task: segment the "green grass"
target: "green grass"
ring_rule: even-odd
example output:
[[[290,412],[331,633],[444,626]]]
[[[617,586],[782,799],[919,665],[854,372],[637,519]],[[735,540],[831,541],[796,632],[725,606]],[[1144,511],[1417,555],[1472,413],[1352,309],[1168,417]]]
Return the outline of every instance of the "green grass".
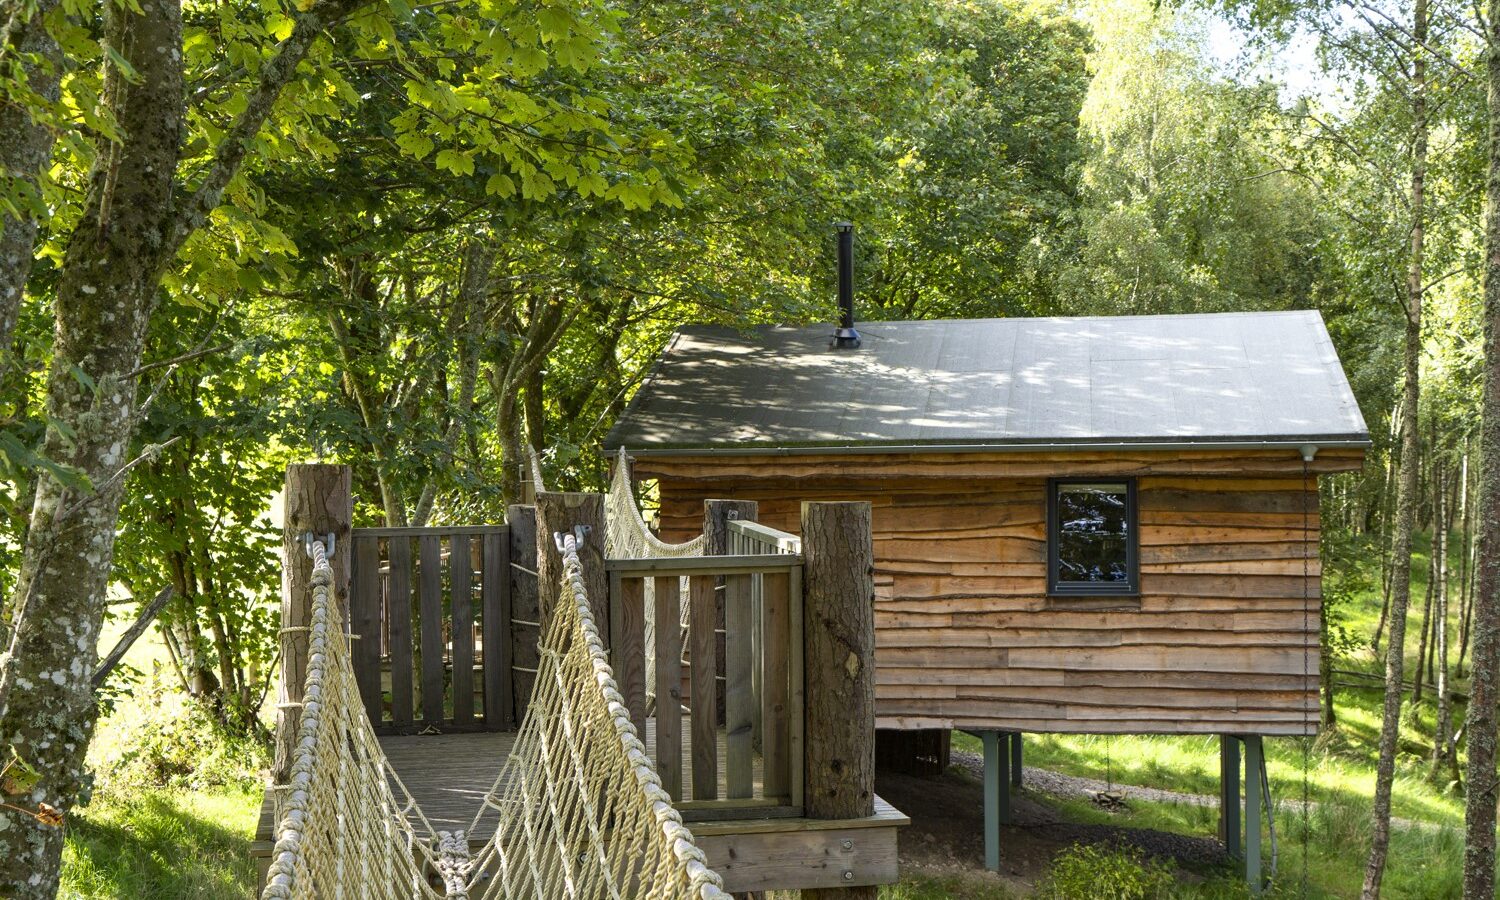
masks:
[[[211,715],[156,678],[148,677],[101,720],[88,757],[97,781],[92,801],[71,813],[64,852],[61,898],[121,898],[161,900],[213,900],[250,897],[257,875],[248,851],[259,813],[265,750],[248,739],[226,737],[215,727]]]
[[[80,900],[112,898],[170,898],[174,900],[240,900],[252,894],[256,870],[249,855],[249,843],[260,805],[259,790],[222,786],[214,790],[145,789],[125,796],[103,796],[72,817],[65,851],[61,897]]]

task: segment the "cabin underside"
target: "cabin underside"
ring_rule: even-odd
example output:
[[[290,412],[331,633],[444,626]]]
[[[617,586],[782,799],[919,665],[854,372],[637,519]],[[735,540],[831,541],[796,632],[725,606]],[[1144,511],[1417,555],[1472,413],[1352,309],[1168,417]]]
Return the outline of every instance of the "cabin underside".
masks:
[[[1330,448],[1305,465],[1297,451],[1211,451],[723,456],[645,455],[634,462],[634,477],[659,482],[663,538],[678,541],[702,531],[703,499],[728,498],[758,501],[758,522],[796,534],[803,500],[867,500],[872,503],[876,561],[877,727],[896,729],[950,728],[1059,733],[1152,733],[1304,735],[1317,732],[1320,608],[1318,475],[1360,468],[1362,451]],[[1133,478],[1138,509],[1139,592],[1129,596],[1062,596],[1049,592],[1047,504],[1050,479],[1084,476]]]

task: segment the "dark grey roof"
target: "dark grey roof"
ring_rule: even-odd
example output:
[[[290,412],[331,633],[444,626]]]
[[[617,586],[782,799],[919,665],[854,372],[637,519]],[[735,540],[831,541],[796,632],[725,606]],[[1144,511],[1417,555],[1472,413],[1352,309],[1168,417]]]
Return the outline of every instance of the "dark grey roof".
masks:
[[[1157,316],[957,320],[859,323],[863,344],[859,349],[830,349],[830,326],[684,327],[673,336],[652,374],[606,439],[606,446],[644,453],[692,449],[752,451],[765,448],[946,446],[971,448],[1049,444],[1366,444],[1368,432],[1319,313],[1297,311]]]

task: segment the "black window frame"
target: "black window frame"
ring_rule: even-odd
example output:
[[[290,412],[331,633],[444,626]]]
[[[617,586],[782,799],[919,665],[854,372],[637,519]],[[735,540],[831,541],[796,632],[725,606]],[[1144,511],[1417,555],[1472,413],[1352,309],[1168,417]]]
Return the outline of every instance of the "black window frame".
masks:
[[[1137,596],[1140,592],[1138,506],[1136,479],[1132,477],[1082,477],[1050,478],[1047,483],[1047,586],[1049,595],[1062,597],[1125,596]],[[1126,487],[1126,556],[1127,580],[1123,582],[1064,582],[1058,580],[1058,556],[1060,533],[1058,506],[1059,487],[1071,484],[1097,484],[1101,483],[1124,483]]]

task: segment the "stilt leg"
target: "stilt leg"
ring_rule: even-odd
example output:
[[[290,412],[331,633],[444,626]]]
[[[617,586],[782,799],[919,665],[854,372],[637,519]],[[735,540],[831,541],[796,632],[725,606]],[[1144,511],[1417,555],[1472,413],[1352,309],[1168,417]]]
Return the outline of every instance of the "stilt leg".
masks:
[[[1244,737],[1245,751],[1245,835],[1246,841],[1245,864],[1245,876],[1252,894],[1259,894],[1262,889],[1261,866],[1261,822],[1263,807],[1261,784],[1264,757],[1261,737],[1257,735]]]
[[[1016,732],[1010,735],[1011,742],[1010,767],[1011,773],[1010,782],[1013,787],[1021,787],[1023,783],[1022,742],[1022,733]]]
[[[1002,757],[1000,734],[994,731],[985,731],[980,734],[984,751],[984,827],[986,869],[999,872],[1000,860],[999,826],[1001,817],[1001,794],[1005,780]]]
[[[1238,739],[1231,735],[1220,735],[1221,772],[1220,783],[1220,812],[1219,835],[1229,856],[1235,859],[1241,858],[1240,827],[1240,756]]]

